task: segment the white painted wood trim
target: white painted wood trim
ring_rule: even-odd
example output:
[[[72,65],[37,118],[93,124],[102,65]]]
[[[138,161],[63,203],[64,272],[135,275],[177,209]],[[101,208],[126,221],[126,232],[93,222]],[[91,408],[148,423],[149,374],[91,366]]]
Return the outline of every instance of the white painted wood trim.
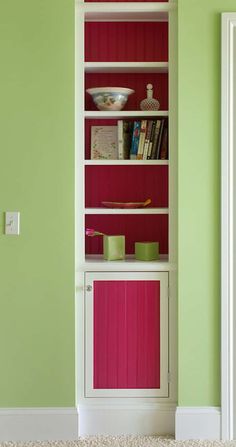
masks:
[[[84,199],[84,169],[85,145],[84,118],[83,111],[85,106],[84,103],[84,13],[80,8],[76,8],[75,15],[75,261],[76,275],[75,318],[75,330],[76,338],[75,361],[76,395],[76,404],[79,400],[79,397],[84,395],[84,367],[83,363],[84,347],[84,299],[83,294],[84,274],[80,267],[85,260],[85,238],[80,236],[85,234],[85,218],[82,210],[85,206]]]
[[[163,117],[168,116],[168,111],[136,111],[138,110],[132,111],[126,111],[120,110],[122,111],[85,111],[83,116],[87,119],[119,119],[123,118],[142,117]]]
[[[168,73],[168,62],[85,62],[85,72],[102,73],[110,73],[112,72],[119,73]]]
[[[151,214],[155,215],[158,214],[168,214],[170,209],[166,208],[148,208],[150,207],[144,208],[133,208],[129,209],[119,208],[105,208],[99,207],[101,208],[85,208],[84,213],[87,214],[98,214],[96,215],[106,214],[110,215],[111,214],[134,214],[141,215],[146,214],[144,215]]]
[[[177,268],[176,264],[168,262],[168,256],[160,255],[160,259],[156,261],[141,261],[134,259],[134,255],[126,255],[125,260],[115,261],[110,261],[104,260],[102,255],[87,255],[85,262],[80,265],[79,270],[76,274],[76,286],[80,289],[83,282],[80,281],[80,271],[84,272],[89,271],[153,271],[163,271],[176,272]]]
[[[127,2],[121,2],[120,1],[118,5],[117,2],[110,2],[109,4],[106,2],[101,2],[83,3],[77,0],[77,3],[83,8],[85,12],[95,11],[97,12],[104,11],[108,11],[123,12],[124,16],[126,12],[145,12],[149,11],[158,13],[159,12],[168,12],[174,9],[176,9],[177,5],[176,1],[170,2],[160,2],[156,3],[150,2],[143,3]]]
[[[132,160],[128,159],[130,160],[85,160],[84,164],[87,165],[110,165],[114,166],[119,165],[137,165],[141,166],[146,165],[168,165],[170,161],[166,160]]]
[[[80,425],[81,429],[79,433],[80,436],[95,435],[103,434],[106,435],[126,435],[130,434],[141,435],[153,435],[158,433],[160,435],[174,435],[175,431],[175,410],[176,406],[173,404],[141,404],[137,403],[116,405],[107,403],[109,404],[90,404],[80,405]]]
[[[169,114],[169,133],[168,137],[169,145],[169,202],[169,245],[170,261],[177,263],[178,255],[178,242],[177,244],[178,236],[178,93],[178,48],[176,36],[178,35],[178,30],[177,28],[178,24],[177,13],[174,9],[169,15],[168,31],[169,37]]]
[[[116,2],[106,3],[105,2],[99,3],[94,2],[92,3],[88,3],[78,2],[79,7],[84,10],[85,16],[86,21],[145,21],[168,21],[168,12],[176,8],[176,3],[173,2],[169,3],[165,2],[156,3],[148,2],[143,4],[142,2],[138,3],[126,2],[122,2],[118,4]]]
[[[168,350],[168,279],[168,273],[164,272],[145,272],[141,275],[137,272],[90,272],[85,274],[85,288],[91,285],[91,290],[85,292],[85,319],[86,323],[85,348],[85,387],[86,397],[123,397],[127,398],[132,397],[168,397],[169,392],[168,387],[168,361],[169,357]],[[133,280],[137,281],[142,280],[151,280],[160,281],[160,369],[160,389],[94,389],[93,384],[93,354],[94,350],[93,345],[94,336],[93,331],[93,299],[94,281],[101,281],[104,280]]]
[[[169,145],[169,169],[169,199],[168,203],[169,207],[169,263],[170,267],[169,276],[170,295],[169,318],[169,332],[170,342],[169,349],[170,369],[173,375],[169,389],[171,398],[176,402],[178,399],[178,324],[178,288],[177,284],[178,278],[177,274],[178,252],[178,38],[178,19],[177,10],[175,9],[169,12],[168,30],[169,40],[169,52],[168,56],[169,64],[169,73],[168,77],[169,83],[169,133],[168,137]],[[172,268],[175,264],[176,268]]]
[[[176,440],[187,440],[191,439],[206,440],[206,439],[213,440],[221,440],[221,415],[220,408],[216,407],[177,407],[176,412],[175,434]]]
[[[84,234],[84,219],[83,208],[85,207],[84,190],[85,178],[84,174],[85,140],[84,121],[83,110],[85,106],[84,103],[84,94],[80,94],[85,90],[84,81],[84,16],[81,9],[77,8],[75,16],[75,217],[76,215],[75,224],[76,229],[75,234],[75,246],[76,266],[84,260],[85,246],[85,242],[84,237],[81,237],[81,233]]]
[[[78,438],[78,413],[76,408],[2,408],[0,411],[0,442],[9,441],[28,441],[73,440]]]
[[[233,303],[235,298],[234,269],[234,226],[236,222],[234,218],[234,185],[235,181],[234,162],[234,143],[236,136],[234,132],[235,115],[233,67],[235,63],[234,59],[236,50],[236,39],[235,35],[236,25],[236,13],[222,13],[221,61],[221,131],[221,213],[221,395],[222,417],[222,440],[233,439],[234,435],[234,407],[233,403],[234,397],[234,355],[233,357],[235,333],[233,318],[235,313]]]

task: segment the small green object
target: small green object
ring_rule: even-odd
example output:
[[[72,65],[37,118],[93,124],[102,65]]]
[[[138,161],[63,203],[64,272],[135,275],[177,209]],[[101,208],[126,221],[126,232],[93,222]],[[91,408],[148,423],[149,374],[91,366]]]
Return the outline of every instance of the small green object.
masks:
[[[159,243],[157,242],[135,242],[135,259],[143,261],[148,261],[157,260],[159,257]]]
[[[117,260],[121,260],[125,258],[125,236],[123,235],[114,235],[110,236],[104,235],[103,238],[103,256],[105,260],[110,260],[108,261]]]

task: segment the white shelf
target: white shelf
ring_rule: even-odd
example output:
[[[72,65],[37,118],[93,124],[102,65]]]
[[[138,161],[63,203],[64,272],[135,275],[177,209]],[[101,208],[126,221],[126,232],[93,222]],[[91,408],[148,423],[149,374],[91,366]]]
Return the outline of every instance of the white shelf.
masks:
[[[132,111],[126,111],[120,110],[122,111],[84,111],[84,117],[87,119],[114,119],[142,117],[164,117],[168,116],[168,111],[136,111],[138,110]]]
[[[160,165],[160,166],[169,164],[169,160],[131,160],[127,159],[129,160],[85,160],[84,163],[86,165],[100,166],[101,165],[110,165],[114,166],[125,165],[134,165],[138,166],[147,165]]]
[[[168,62],[85,62],[84,65],[85,72],[90,73],[90,72],[99,73],[168,73]]]
[[[94,2],[92,3],[86,3],[78,2],[80,10],[84,12],[85,20],[88,21],[158,21],[168,21],[168,12],[176,8],[176,4],[174,2],[170,3],[165,2],[155,3],[149,2],[145,3],[123,2],[118,3],[116,2],[107,3],[103,2],[99,3]]]
[[[168,255],[160,255],[159,260],[153,261],[140,261],[135,259],[133,255],[126,255],[125,260],[115,261],[110,261],[104,260],[102,255],[87,255],[84,262],[80,266],[81,270],[86,271],[131,271],[129,270],[138,271],[176,271],[176,264],[169,262]]]
[[[85,214],[96,214],[100,215],[109,214],[154,214],[168,214],[169,212],[168,208],[150,208],[146,207],[148,208],[133,208],[129,209],[119,208],[85,208],[84,213]]]

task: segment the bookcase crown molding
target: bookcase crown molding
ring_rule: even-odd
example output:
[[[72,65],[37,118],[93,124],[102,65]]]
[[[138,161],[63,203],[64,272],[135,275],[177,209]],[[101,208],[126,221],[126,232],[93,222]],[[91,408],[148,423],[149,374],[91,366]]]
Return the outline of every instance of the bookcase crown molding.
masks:
[[[124,21],[168,21],[168,13],[175,10],[177,6],[175,2],[168,3],[166,2],[142,2],[138,3],[132,2],[87,2],[77,2],[77,6],[83,15],[84,13],[85,21]]]

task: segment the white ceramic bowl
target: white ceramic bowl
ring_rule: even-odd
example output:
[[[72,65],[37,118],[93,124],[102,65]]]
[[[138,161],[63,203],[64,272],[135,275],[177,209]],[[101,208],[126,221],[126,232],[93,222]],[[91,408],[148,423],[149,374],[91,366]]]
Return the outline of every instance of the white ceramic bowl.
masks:
[[[99,110],[106,111],[110,110],[115,111],[122,110],[125,105],[130,94],[134,93],[134,90],[128,88],[116,87],[98,87],[96,88],[90,88],[86,90],[89,94],[91,94],[94,102]]]

